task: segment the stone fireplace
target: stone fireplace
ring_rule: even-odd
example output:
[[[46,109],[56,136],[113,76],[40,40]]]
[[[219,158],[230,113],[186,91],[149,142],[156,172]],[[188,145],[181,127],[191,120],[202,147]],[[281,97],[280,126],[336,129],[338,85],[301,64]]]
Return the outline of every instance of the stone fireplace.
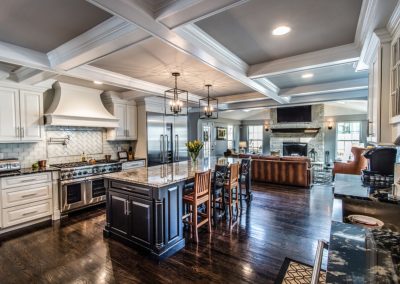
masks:
[[[296,144],[307,145],[306,150],[302,149],[301,155],[306,151],[306,157],[313,148],[316,153],[314,161],[320,162],[324,162],[324,118],[324,105],[322,104],[312,105],[312,122],[302,123],[277,123],[276,109],[271,109],[270,119],[270,129],[290,129],[292,130],[296,128],[321,128],[318,133],[311,134],[303,132],[304,133],[270,133],[270,151],[279,151],[281,155],[289,154],[284,149],[284,144]]]

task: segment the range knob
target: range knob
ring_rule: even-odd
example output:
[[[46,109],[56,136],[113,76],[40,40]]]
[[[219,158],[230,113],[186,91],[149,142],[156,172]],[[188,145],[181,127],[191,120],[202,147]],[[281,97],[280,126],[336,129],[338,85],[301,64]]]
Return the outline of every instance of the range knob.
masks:
[[[68,173],[67,176],[68,178],[72,178],[73,174],[72,176],[72,173]]]
[[[75,172],[74,171],[73,176],[77,176],[77,173]]]
[[[61,179],[67,178],[66,177],[66,175],[65,174],[61,174]]]
[[[78,172],[78,175],[82,175],[82,172]]]
[[[104,168],[100,171],[105,172],[106,172],[106,169]]]
[[[89,172],[86,171],[84,171],[83,174],[85,175]]]

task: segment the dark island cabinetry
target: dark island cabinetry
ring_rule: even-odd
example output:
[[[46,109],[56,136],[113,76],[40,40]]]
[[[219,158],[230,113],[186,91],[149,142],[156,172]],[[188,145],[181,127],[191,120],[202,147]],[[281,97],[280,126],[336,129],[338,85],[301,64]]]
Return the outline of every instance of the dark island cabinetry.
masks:
[[[161,259],[170,255],[184,247],[185,242],[183,236],[182,219],[182,191],[184,186],[184,182],[180,182],[161,188],[157,188],[147,187],[117,180],[106,179],[107,195],[107,219],[104,234],[107,237],[111,237],[133,246],[138,247],[148,252],[156,259]]]

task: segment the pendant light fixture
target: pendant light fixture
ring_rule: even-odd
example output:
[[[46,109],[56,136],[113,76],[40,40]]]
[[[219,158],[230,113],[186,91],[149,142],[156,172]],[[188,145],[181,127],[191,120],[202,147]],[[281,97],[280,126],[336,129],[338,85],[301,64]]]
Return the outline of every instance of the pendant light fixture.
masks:
[[[180,89],[177,86],[177,77],[179,77],[181,73],[175,72],[171,75],[175,77],[175,87],[172,89],[166,90],[164,93],[165,115],[171,115],[175,116],[182,115],[187,115],[188,107],[188,91]]]
[[[207,98],[200,99],[199,102],[199,111],[200,119],[217,119],[218,117],[218,100],[210,97],[210,87],[212,87],[212,85],[208,84],[204,86],[207,87]]]

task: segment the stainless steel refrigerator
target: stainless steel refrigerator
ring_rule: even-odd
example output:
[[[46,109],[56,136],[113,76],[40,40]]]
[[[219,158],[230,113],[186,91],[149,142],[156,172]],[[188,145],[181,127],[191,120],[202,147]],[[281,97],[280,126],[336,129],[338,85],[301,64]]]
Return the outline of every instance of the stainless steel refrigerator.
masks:
[[[148,144],[147,148],[148,154],[148,166],[151,166],[187,160],[188,156],[186,145],[188,134],[188,125],[187,116],[166,116],[162,114],[150,112],[147,112],[147,128]]]

